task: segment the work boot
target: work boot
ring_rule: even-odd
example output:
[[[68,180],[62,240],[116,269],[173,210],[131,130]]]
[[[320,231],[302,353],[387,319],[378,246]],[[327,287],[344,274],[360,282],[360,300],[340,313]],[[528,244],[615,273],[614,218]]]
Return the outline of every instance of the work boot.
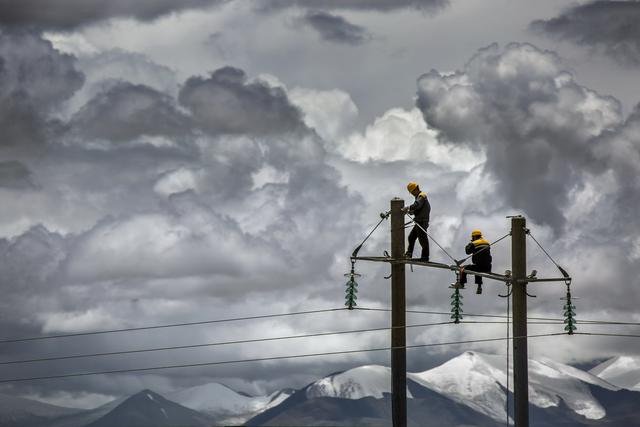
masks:
[[[423,257],[419,258],[419,261],[424,262],[429,262],[429,257]]]
[[[482,286],[483,285],[479,284],[477,286],[476,294],[482,294]]]
[[[406,253],[405,251],[404,257],[407,258],[412,258],[412,252],[408,251]]]

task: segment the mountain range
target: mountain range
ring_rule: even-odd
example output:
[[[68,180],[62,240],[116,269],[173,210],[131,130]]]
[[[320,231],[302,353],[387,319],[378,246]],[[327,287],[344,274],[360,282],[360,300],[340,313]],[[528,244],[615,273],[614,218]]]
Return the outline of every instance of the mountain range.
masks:
[[[237,392],[222,384],[211,383],[169,393],[164,396],[148,389],[91,410],[63,408],[23,398],[0,395],[0,427],[201,427],[219,425],[357,425],[378,426],[391,425],[391,372],[387,366],[368,365],[329,375],[311,383],[299,390],[288,389],[257,397]],[[538,427],[562,426],[566,427],[598,425],[627,427],[640,424],[640,357],[619,356],[606,361],[587,371],[547,359],[529,360],[530,425]],[[466,352],[436,367],[422,372],[407,373],[407,407],[409,426],[466,426],[495,427],[505,425],[507,418],[507,400],[513,407],[512,384],[508,384],[505,356]]]

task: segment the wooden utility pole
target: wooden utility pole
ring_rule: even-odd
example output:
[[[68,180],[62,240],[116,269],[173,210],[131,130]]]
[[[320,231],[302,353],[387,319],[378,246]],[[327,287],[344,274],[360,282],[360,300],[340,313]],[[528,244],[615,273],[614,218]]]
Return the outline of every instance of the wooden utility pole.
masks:
[[[393,427],[407,427],[406,390],[406,326],[405,263],[392,263],[391,298],[392,313],[391,348],[392,404],[392,413]],[[391,202],[391,256],[394,260],[403,258],[405,249],[404,216],[402,209],[404,205],[404,199],[394,198]]]
[[[513,324],[513,358],[514,380],[514,418],[516,427],[529,427],[528,374],[527,324],[526,240],[526,219],[521,216],[511,217],[512,255],[512,294],[513,304],[512,308]]]
[[[392,274],[391,286],[392,324],[391,340],[392,414],[394,427],[407,427],[406,390],[406,330],[405,265],[409,264],[460,272],[460,265],[451,265],[435,262],[426,262],[419,259],[404,258],[405,245],[404,220],[405,215],[402,211],[404,200],[395,197],[391,202],[391,211],[381,214],[383,219],[391,216],[391,257],[387,253],[384,257],[364,256],[358,257],[357,252],[362,245],[360,245],[351,257],[352,262],[359,260],[390,263]],[[491,272],[468,272],[471,274],[506,283],[512,283],[513,353],[514,385],[514,411],[515,427],[529,427],[528,370],[527,325],[527,283],[538,282],[559,282],[570,283],[571,279],[567,272],[559,267],[563,277],[547,278],[537,278],[532,275],[527,278],[526,269],[526,219],[521,216],[513,216],[511,220],[512,254],[512,272],[502,275]],[[573,329],[565,329],[572,333]]]

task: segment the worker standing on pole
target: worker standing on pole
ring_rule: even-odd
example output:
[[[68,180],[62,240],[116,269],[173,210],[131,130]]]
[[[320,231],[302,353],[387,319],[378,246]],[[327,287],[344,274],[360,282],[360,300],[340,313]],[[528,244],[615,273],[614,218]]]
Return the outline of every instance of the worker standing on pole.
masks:
[[[462,268],[460,278],[460,284],[462,288],[466,283],[467,279],[465,271],[487,272],[487,273],[491,272],[492,264],[492,257],[490,251],[490,243],[484,239],[480,230],[474,229],[471,234],[471,242],[466,245],[465,250],[466,254],[472,254],[472,264]],[[483,281],[481,276],[475,275],[475,282],[477,285],[477,294],[481,294]]]
[[[420,261],[429,262],[429,243],[428,236],[426,231],[429,225],[431,207],[427,197],[426,193],[421,191],[418,184],[412,181],[407,184],[407,189],[415,198],[414,203],[408,206],[403,208],[403,212],[413,214],[415,224],[408,237],[408,247],[404,257],[411,258],[412,256],[416,240],[419,240],[422,249]]]

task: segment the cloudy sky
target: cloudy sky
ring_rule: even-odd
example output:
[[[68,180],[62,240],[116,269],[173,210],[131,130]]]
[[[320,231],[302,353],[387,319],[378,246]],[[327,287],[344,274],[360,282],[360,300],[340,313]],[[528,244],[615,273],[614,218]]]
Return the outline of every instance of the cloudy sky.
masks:
[[[639,321],[640,217],[640,84],[640,2],[403,0],[154,0],[101,2],[97,0],[0,0],[0,283],[0,329],[5,339],[343,307],[348,256],[396,195],[409,200],[405,182],[416,179],[432,203],[431,233],[448,250],[460,258],[471,228],[481,228],[490,241],[510,231],[507,215],[524,214],[534,235],[572,275],[579,319]],[[0,384],[0,391],[69,406],[91,407],[147,387],[162,393],[217,380],[252,395],[301,385],[332,372],[367,363],[389,364],[388,352]],[[2,343],[2,361],[388,326],[388,312],[348,311],[190,327],[17,343]],[[388,332],[28,364],[0,366],[0,379],[383,347],[389,344]],[[616,338],[573,336],[530,340],[530,355],[579,364],[624,353],[640,355],[639,342]],[[418,268],[408,275],[408,307],[413,310],[449,311],[449,273]],[[505,337],[505,324],[472,324],[410,329],[409,344]],[[389,308],[388,266],[360,263],[360,307]],[[408,350],[408,370],[424,370],[468,349],[505,354],[505,343]],[[560,284],[530,285],[529,315],[561,318],[565,287]],[[506,315],[503,285],[488,282],[482,296],[466,291],[465,312]],[[389,228],[385,223],[360,253],[379,256],[389,245]],[[542,275],[559,274],[530,240],[528,264]],[[507,240],[494,247],[494,272],[509,269],[511,248]],[[581,331],[631,333],[633,329],[583,325]],[[438,322],[447,317],[411,314],[408,323]],[[530,333],[559,332],[561,328],[531,324]],[[432,244],[432,260],[450,261]]]

